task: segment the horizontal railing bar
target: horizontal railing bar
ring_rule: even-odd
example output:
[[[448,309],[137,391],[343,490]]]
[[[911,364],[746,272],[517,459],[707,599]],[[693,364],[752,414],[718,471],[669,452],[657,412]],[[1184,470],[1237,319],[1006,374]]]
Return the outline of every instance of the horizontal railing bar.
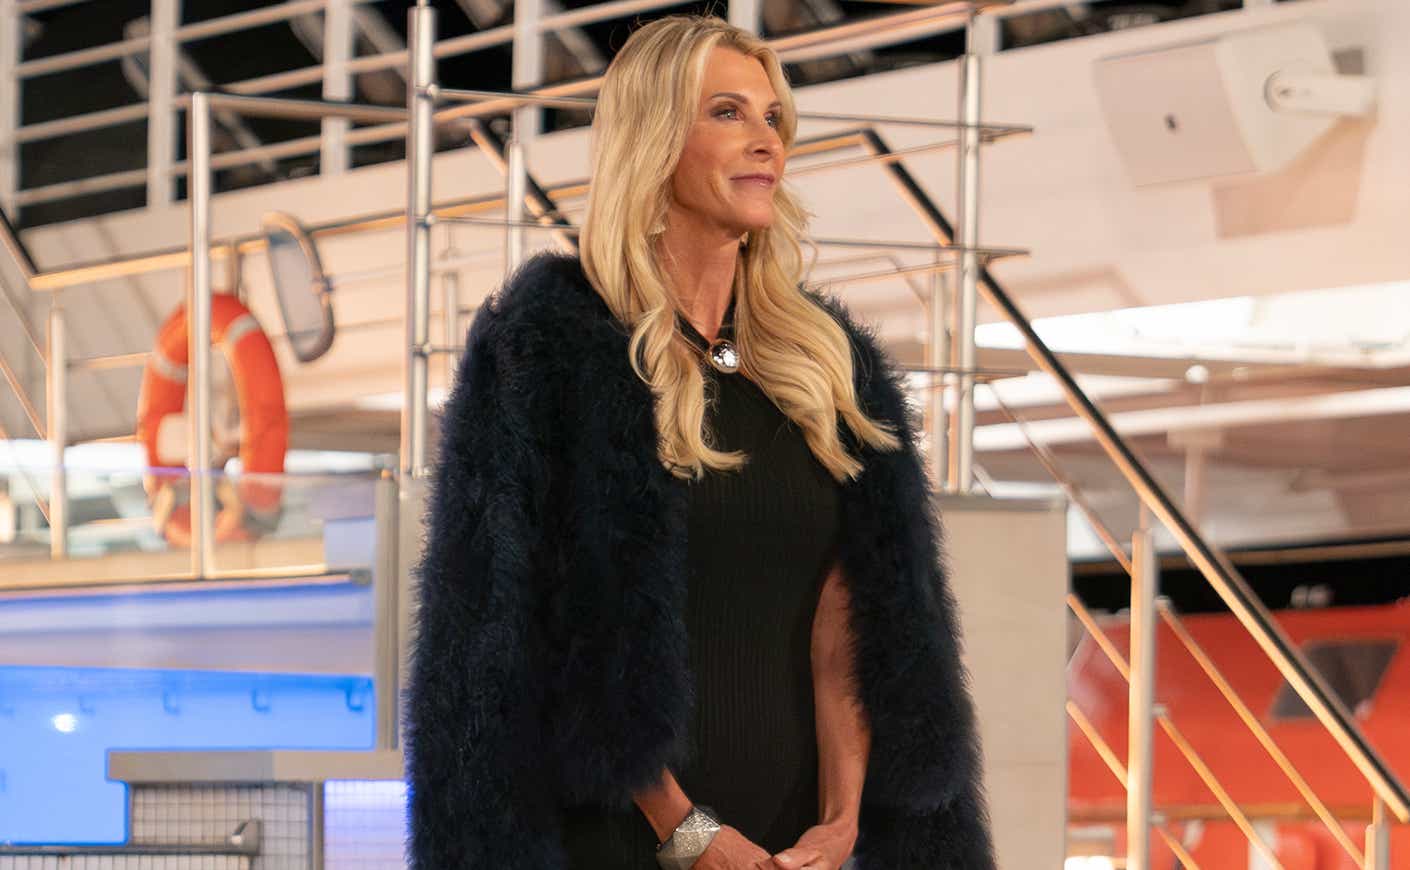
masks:
[[[895,41],[907,40],[964,27],[980,4],[965,2],[947,2],[901,13],[894,13],[771,39],[768,44],[778,55],[781,62],[790,63],[824,57]]]
[[[14,68],[13,75],[21,80],[104,62],[141,53],[148,50],[151,42],[150,36],[144,35],[68,53],[22,62]]]
[[[666,8],[678,4],[678,0],[613,0],[543,16],[535,23],[540,32],[552,32],[572,27],[620,18],[634,14]]]
[[[810,237],[799,241],[825,247],[838,247],[871,248],[898,250],[910,250],[928,252],[933,252],[953,248],[934,242],[901,242],[859,239],[844,239],[829,237]]]
[[[957,121],[918,117],[802,111],[798,113],[799,120],[816,120],[906,126],[934,127],[958,130],[966,129],[971,126],[980,131],[983,136],[991,140],[1008,136],[1030,134],[1035,131],[1032,126],[1024,125],[985,123],[970,125]]]
[[[340,118],[371,123],[406,120],[409,114],[405,108],[316,99],[300,99],[223,93],[209,91],[205,92],[212,109],[227,109],[248,116],[256,116],[314,121],[326,118]],[[174,101],[181,108],[189,107],[193,94],[184,94]]]
[[[92,0],[18,0],[17,9],[21,15],[27,15],[49,10],[91,1]]]
[[[16,129],[12,141],[16,143],[24,143],[107,127],[142,119],[148,117],[149,107],[147,102],[96,111],[59,119],[22,126]]]
[[[446,223],[462,225],[476,225],[498,227],[519,227],[531,229],[564,232],[574,234],[580,231],[580,227],[562,224],[542,223],[531,221],[518,221],[490,218],[478,218],[459,216],[452,217],[436,217],[433,223]]]
[[[824,285],[859,283],[907,275],[930,274],[954,270],[959,265],[953,261],[924,264],[874,272],[843,276],[835,278],[821,278],[813,279],[818,283]],[[989,259],[997,259],[1022,255],[1026,252],[1003,249],[972,248],[972,250]]]
[[[288,0],[284,3],[236,13],[178,27],[173,34],[178,44],[288,20],[299,16],[321,11],[326,7],[326,0]],[[368,0],[350,0],[354,3],[368,2]]]
[[[323,76],[323,66],[319,64],[249,79],[223,85],[222,92],[257,95],[321,81]],[[475,33],[449,38],[436,43],[434,55],[442,59],[512,42],[513,26],[506,25]],[[401,50],[351,59],[344,65],[348,74],[353,75],[407,67],[408,51]]]
[[[1239,803],[1240,810],[1252,819],[1316,821],[1316,818],[1306,806],[1300,803]],[[1170,820],[1189,821],[1229,821],[1229,815],[1217,804],[1166,804],[1156,806],[1154,812]],[[1073,808],[1069,809],[1069,822],[1085,824],[1101,824],[1125,821],[1124,801],[1119,805]],[[1335,816],[1344,822],[1363,823],[1371,821],[1372,813],[1370,804],[1362,805],[1337,805],[1332,808]]]
[[[179,855],[206,856],[230,856],[249,857],[257,853],[249,851],[247,847],[203,844],[179,844],[56,845],[0,845],[0,857],[12,856],[18,857],[107,856],[168,856]]]
[[[493,100],[500,100],[517,105],[524,104],[544,105],[577,108],[594,107],[597,99],[589,97],[570,97],[546,95],[535,93],[509,92],[486,90],[445,88],[435,85],[425,88],[426,96],[436,100],[477,103]]]
[[[295,565],[275,568],[213,571],[202,577],[189,572],[143,576],[108,578],[96,581],[91,578],[57,581],[43,578],[43,568],[30,564],[35,569],[29,578],[19,581],[0,581],[0,601],[15,593],[24,593],[36,590],[46,590],[46,597],[62,597],[92,593],[94,589],[134,586],[170,588],[170,584],[190,582],[202,584],[208,588],[216,581],[237,581],[248,583],[265,580],[306,581],[310,579],[328,576],[351,576],[354,572],[333,570],[322,564]],[[83,560],[70,558],[69,564]]]
[[[14,198],[17,205],[26,206],[95,193],[146,185],[148,174],[145,169],[123,171],[37,187],[18,191]]]
[[[947,140],[942,142],[930,143],[878,154],[866,154],[861,156],[796,167],[787,170],[786,175],[793,177],[839,168],[873,164],[882,164],[901,160],[908,156],[952,149],[959,143],[955,140]]]
[[[144,366],[152,354],[151,350],[131,353],[71,360],[69,364],[70,369],[76,371],[95,371]]]
[[[199,579],[189,575],[147,578],[132,578],[82,585],[13,587],[0,585],[0,599],[5,601],[38,599],[152,595],[194,591],[199,592],[282,589],[320,588],[344,586],[366,586],[369,581],[365,571],[341,571],[329,573],[279,576],[251,576],[247,573],[236,575],[230,572],[226,577]]]

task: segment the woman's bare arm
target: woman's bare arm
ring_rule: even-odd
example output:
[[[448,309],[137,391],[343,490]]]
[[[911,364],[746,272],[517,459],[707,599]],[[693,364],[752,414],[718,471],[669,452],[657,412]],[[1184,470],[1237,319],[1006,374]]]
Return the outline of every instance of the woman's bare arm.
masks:
[[[855,696],[852,681],[852,651],[850,647],[850,603],[840,564],[835,564],[824,583],[813,623],[811,653],[814,685],[814,699],[819,758],[819,824],[844,826],[855,836],[860,809],[860,802],[870,748],[870,730],[862,703]]]
[[[664,767],[658,784],[634,793],[634,801],[656,833],[658,841],[665,841],[691,810],[692,804],[669,769]]]

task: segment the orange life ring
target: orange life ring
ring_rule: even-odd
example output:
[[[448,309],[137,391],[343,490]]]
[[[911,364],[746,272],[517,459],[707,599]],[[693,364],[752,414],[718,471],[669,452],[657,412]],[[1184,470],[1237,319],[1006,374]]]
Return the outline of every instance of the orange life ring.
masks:
[[[282,504],[282,485],[264,476],[282,474],[288,443],[288,419],[282,379],[270,341],[248,308],[231,294],[212,295],[212,343],[222,351],[233,377],[240,418],[239,454],[243,472],[233,486],[228,479],[218,478],[216,489],[218,508],[215,525],[217,541],[249,540],[259,536],[276,519]],[[158,434],[163,418],[183,411],[187,391],[188,351],[188,325],[183,305],[165,321],[144,369],[137,419],[136,439],[144,445],[149,473],[143,478],[159,528],[172,545],[190,546],[191,536],[189,505],[176,503],[187,476],[182,459],[160,456]]]

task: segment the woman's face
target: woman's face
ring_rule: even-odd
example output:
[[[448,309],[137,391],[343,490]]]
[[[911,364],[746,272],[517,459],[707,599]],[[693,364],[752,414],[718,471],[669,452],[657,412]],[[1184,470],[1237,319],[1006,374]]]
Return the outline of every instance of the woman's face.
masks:
[[[680,160],[672,177],[672,224],[683,218],[695,231],[718,231],[725,240],[771,225],[774,214],[773,198],[784,172],[785,152],[777,129],[782,120],[780,103],[761,62],[732,49],[716,46],[706,60],[697,115],[688,135]]]

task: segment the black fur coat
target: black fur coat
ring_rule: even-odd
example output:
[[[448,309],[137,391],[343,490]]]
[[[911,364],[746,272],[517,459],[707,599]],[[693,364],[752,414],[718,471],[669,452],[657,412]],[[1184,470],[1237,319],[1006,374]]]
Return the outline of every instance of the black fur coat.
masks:
[[[657,460],[651,392],[630,369],[627,332],[592,289],[575,254],[541,253],[527,260],[477,313],[444,418],[439,458],[431,489],[407,702],[407,739],[411,866],[417,870],[558,870],[565,867],[556,808],[582,801],[631,808],[633,792],[683,763],[693,698],[684,621],[688,484],[672,476]],[[855,850],[858,870],[994,867],[976,738],[953,603],[942,568],[939,523],[932,513],[929,481],[914,443],[916,421],[876,340],[835,298],[808,290],[851,333],[858,395],[866,414],[898,425],[906,447],[900,452],[863,451],[843,424],[844,444],[866,464],[862,476],[844,486],[841,560],[851,597],[856,677],[873,736]]]

